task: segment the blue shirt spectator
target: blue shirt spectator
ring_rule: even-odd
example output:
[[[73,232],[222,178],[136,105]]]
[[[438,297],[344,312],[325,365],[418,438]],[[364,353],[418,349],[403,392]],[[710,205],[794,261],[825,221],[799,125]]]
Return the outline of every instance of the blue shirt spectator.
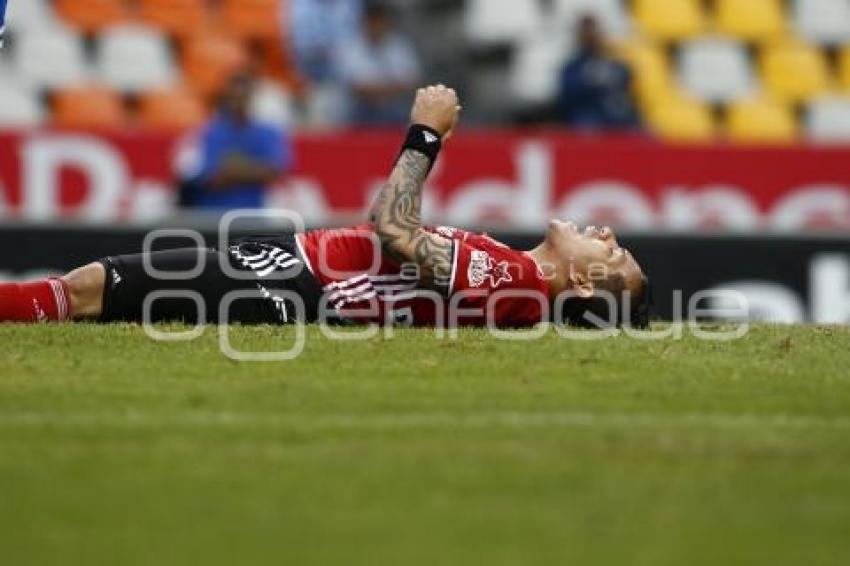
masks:
[[[362,16],[362,0],[293,0],[289,2],[282,2],[284,21],[288,23],[288,35],[291,39],[296,65],[301,73],[309,80],[320,83],[337,80],[337,58],[341,45],[348,41],[358,33]]]
[[[3,44],[5,29],[5,20],[6,4],[6,0],[0,0],[0,48],[2,48]]]
[[[389,7],[382,2],[373,1],[367,4],[363,28],[360,34],[345,45],[340,55],[340,73],[342,82],[349,95],[349,113],[351,122],[368,125],[386,125],[404,123],[409,119],[410,99],[421,74],[420,62],[411,43],[394,29],[393,15]]]
[[[283,174],[292,163],[292,153],[289,140],[283,132],[271,126],[254,121],[250,118],[249,107],[253,91],[253,78],[240,74],[231,80],[223,97],[220,111],[202,131],[200,140],[201,160],[196,177],[184,199],[187,205],[196,208],[221,211],[229,209],[263,207],[266,188]]]
[[[597,22],[592,16],[584,16],[579,23],[579,31],[580,45],[578,54],[566,65],[562,73],[560,83],[559,105],[562,116],[566,123],[574,127],[588,129],[633,129],[640,127],[640,120],[635,108],[631,94],[632,75],[630,69],[625,65],[608,57],[604,52],[602,35]]]

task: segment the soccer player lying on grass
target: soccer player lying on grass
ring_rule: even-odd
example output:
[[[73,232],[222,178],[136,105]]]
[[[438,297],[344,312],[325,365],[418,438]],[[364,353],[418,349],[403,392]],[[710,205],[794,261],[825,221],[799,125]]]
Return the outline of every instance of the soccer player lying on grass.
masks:
[[[544,241],[532,251],[515,251],[489,237],[452,228],[421,225],[422,188],[443,143],[452,135],[461,110],[455,91],[440,85],[418,90],[412,113],[412,125],[392,174],[376,200],[370,224],[351,228],[248,238],[236,241],[223,250],[189,248],[143,254],[108,257],[58,278],[20,284],[0,284],[0,320],[28,322],[78,320],[150,322],[171,321],[265,324],[326,321],[330,312],[337,321],[425,326],[468,326],[527,327],[547,320],[577,324],[587,323],[589,313],[610,323],[646,326],[648,285],[639,265],[608,228],[578,230],[573,223],[554,221],[549,224]],[[186,293],[194,294],[196,301],[187,300]],[[236,291],[240,299],[230,301]]]

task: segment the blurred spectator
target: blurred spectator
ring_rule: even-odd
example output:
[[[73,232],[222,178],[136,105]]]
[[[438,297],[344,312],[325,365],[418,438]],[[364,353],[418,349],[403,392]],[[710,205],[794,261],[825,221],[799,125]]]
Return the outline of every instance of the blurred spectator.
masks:
[[[293,51],[298,69],[305,78],[314,83],[321,83],[336,80],[337,58],[340,47],[357,35],[362,17],[362,0],[292,0],[292,2],[282,2],[283,9],[287,11],[284,20],[290,23],[288,32],[283,35],[291,38]]]
[[[579,19],[577,32],[579,44],[578,52],[566,65],[561,75],[559,101],[560,111],[566,123],[574,127],[588,129],[627,129],[639,127],[640,123],[630,91],[632,79],[631,71],[626,65],[611,58],[605,53],[605,41],[599,24],[594,16],[586,15]]]
[[[6,0],[0,0],[0,48],[2,48],[4,39],[5,27],[5,18],[6,4]]]
[[[419,81],[421,72],[419,59],[411,43],[396,31],[393,13],[388,5],[380,1],[370,1],[366,6],[362,30],[356,37],[344,46],[340,54],[340,71],[343,87],[347,90],[350,120],[356,124],[379,125],[402,123],[408,119],[411,94]]]
[[[292,154],[290,143],[286,135],[274,127],[252,120],[250,113],[250,107],[255,88],[254,78],[247,73],[242,72],[235,75],[228,83],[222,95],[218,113],[204,128],[200,135],[200,162],[197,166],[192,180],[183,189],[183,205],[195,208],[220,211],[238,208],[262,208],[264,201],[264,193],[267,187],[281,176],[291,164]]]

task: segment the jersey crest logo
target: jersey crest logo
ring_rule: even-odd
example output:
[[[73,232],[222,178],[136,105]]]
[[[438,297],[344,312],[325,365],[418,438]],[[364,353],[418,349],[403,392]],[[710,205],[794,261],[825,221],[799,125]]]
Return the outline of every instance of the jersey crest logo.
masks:
[[[468,272],[468,280],[471,287],[481,287],[489,278],[491,287],[496,288],[504,282],[512,282],[513,279],[509,272],[509,265],[507,261],[496,263],[488,253],[483,251],[476,250],[471,252],[471,257]]]

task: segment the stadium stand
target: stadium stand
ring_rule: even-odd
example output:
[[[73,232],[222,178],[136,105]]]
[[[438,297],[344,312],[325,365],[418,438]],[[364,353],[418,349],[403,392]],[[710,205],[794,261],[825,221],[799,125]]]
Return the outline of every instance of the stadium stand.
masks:
[[[228,31],[238,37],[246,39],[261,39],[266,40],[276,38],[279,34],[280,29],[279,14],[279,0],[223,0],[221,11],[222,24]]]
[[[200,125],[206,119],[206,109],[199,99],[190,92],[182,89],[165,89],[150,91],[144,94],[140,100],[138,120],[142,127],[150,129],[170,131],[183,131]]]
[[[120,98],[115,92],[97,87],[76,87],[57,91],[54,96],[53,105],[53,125],[60,128],[77,129],[97,129],[120,128],[128,122],[128,116]]]
[[[56,0],[56,12],[65,23],[85,33],[98,33],[109,27],[122,23],[128,19],[128,15],[126,11],[127,5],[121,0]]]
[[[627,36],[631,30],[631,23],[623,4],[620,0],[554,0],[554,21],[557,28],[565,30],[572,30],[575,26],[576,21],[583,15],[592,14],[599,20],[606,34],[612,37],[621,38]]]
[[[470,66],[461,55],[446,62],[447,47],[421,42],[427,58],[430,48],[440,75],[463,76],[473,90],[507,83],[511,97],[479,95],[482,105],[493,104],[491,113],[475,104],[485,120],[511,120],[510,113],[526,107],[540,107],[554,99],[560,68],[573,50],[575,22],[580,15],[594,13],[613,42],[613,49],[635,72],[635,92],[648,126],[662,137],[695,138],[726,131],[732,139],[788,140],[789,132],[806,133],[813,138],[830,137],[824,116],[840,116],[838,102],[850,95],[850,0],[472,0],[446,0],[423,7],[406,0],[395,0],[420,38],[428,38],[428,14],[451,13],[458,34],[456,50],[489,53],[494,47],[507,55]],[[23,122],[50,120],[52,110],[43,95],[84,86],[112,90],[126,106],[135,98],[161,100],[163,92],[178,93],[183,107],[206,108],[228,71],[251,55],[265,78],[260,107],[279,124],[316,118],[292,100],[306,89],[291,61],[283,29],[287,0],[25,0],[9,4],[9,44],[0,59],[4,68],[5,99],[20,109]],[[160,111],[140,109],[139,123],[170,122]],[[196,103],[184,102],[185,97],[197,97]],[[134,113],[123,111],[129,121]]]
[[[643,33],[658,40],[673,41],[679,41],[695,37],[701,33],[706,27],[706,19],[700,0],[635,0],[635,16]]]
[[[82,37],[73,30],[58,26],[29,31],[16,37],[14,53],[15,65],[18,72],[18,79],[23,83],[38,89],[55,89],[83,83],[90,78],[91,71],[85,53]]]
[[[793,141],[797,135],[797,126],[793,113],[788,106],[777,101],[769,99],[754,99],[731,103],[729,109],[726,124],[726,132],[730,140],[737,142],[751,143],[756,142],[783,143]]]
[[[821,142],[850,142],[850,95],[827,97],[814,100],[809,104],[806,127],[809,139]]]
[[[171,85],[175,80],[175,71],[173,67],[170,50],[167,40],[156,29],[143,26],[116,26],[108,29],[100,36],[97,65],[98,76],[103,83],[119,91],[133,93]]]
[[[674,95],[668,99],[656,101],[648,110],[646,117],[648,122],[655,132],[666,139],[684,142],[709,141],[715,137],[716,131],[709,106],[703,102],[684,96],[678,96]]]
[[[139,13],[142,20],[152,26],[160,28],[167,34],[182,38],[208,33],[213,25],[211,13],[205,0],[140,0]]]
[[[717,0],[716,22],[718,30],[722,33],[745,41],[762,42],[783,37],[786,31],[786,23],[781,0]]]
[[[8,127],[35,127],[41,125],[44,119],[44,112],[36,97],[26,89],[18,87],[3,80],[4,76],[0,70],[0,122]]]
[[[501,44],[510,44],[537,33],[542,27],[543,21],[539,3],[535,0],[468,0],[465,18],[466,35],[474,45],[489,46]]]
[[[824,53],[812,45],[790,40],[766,48],[763,54],[761,63],[763,80],[767,89],[772,95],[790,102],[801,102],[807,99],[824,93],[830,87],[830,73]]]
[[[752,94],[755,87],[753,72],[748,54],[740,43],[721,38],[705,38],[690,42],[683,46],[679,62],[679,74],[683,87],[691,94],[700,99],[715,102],[725,102],[746,97]]]
[[[242,44],[235,40],[221,35],[208,35],[191,38],[184,47],[182,63],[186,79],[199,95],[207,98],[217,93],[228,79],[229,74],[247,60],[247,53]]]

